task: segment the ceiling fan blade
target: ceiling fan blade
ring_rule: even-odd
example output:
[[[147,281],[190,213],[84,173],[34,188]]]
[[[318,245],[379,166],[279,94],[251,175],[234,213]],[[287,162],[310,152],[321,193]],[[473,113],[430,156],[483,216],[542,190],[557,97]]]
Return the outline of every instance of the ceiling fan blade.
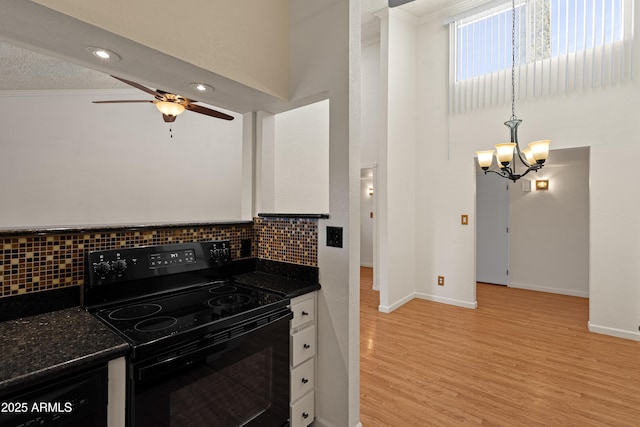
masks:
[[[110,76],[124,83],[134,87],[143,91],[155,97],[157,96],[161,96],[159,93],[138,83],[134,82],[115,76],[112,75]]]
[[[202,114],[226,120],[233,120],[234,117],[221,112],[204,107],[199,105],[189,103],[184,107],[188,110]]]
[[[153,103],[153,101],[149,100],[110,100],[106,101],[91,101],[94,103]]]

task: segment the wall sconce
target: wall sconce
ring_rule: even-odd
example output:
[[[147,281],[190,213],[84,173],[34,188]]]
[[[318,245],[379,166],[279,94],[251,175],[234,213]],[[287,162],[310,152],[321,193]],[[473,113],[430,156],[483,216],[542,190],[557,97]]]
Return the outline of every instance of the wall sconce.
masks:
[[[548,190],[549,188],[549,181],[547,180],[536,180],[536,190]]]
[[[374,190],[373,187],[368,187],[368,195],[372,196],[374,194]]]

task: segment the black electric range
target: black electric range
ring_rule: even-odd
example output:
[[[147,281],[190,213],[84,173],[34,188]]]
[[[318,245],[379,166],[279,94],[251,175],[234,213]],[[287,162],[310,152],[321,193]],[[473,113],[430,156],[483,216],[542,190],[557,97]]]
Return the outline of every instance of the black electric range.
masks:
[[[131,351],[127,359],[127,427],[188,425],[194,427],[269,426],[280,427],[289,425],[289,321],[292,317],[288,298],[284,295],[235,282],[231,274],[231,246],[229,241],[200,242],[94,251],[87,254],[87,276],[82,292],[82,305],[130,344]]]

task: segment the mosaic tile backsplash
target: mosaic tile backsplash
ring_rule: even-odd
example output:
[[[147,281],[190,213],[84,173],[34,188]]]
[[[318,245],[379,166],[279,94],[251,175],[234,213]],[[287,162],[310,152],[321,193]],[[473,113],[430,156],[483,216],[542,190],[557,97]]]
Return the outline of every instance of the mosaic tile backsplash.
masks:
[[[84,259],[86,251],[209,240],[226,239],[231,241],[232,259],[241,259],[240,249],[242,240],[251,239],[251,256],[255,257],[304,265],[317,266],[317,220],[271,218],[267,219],[256,218],[253,224],[216,225],[200,227],[144,229],[140,230],[114,230],[95,232],[15,236],[0,237],[0,298],[54,289],[81,285],[84,280]]]
[[[318,223],[316,219],[294,218],[254,218],[254,225],[257,242],[257,257],[276,261],[287,262],[311,266],[317,266],[318,246]]]

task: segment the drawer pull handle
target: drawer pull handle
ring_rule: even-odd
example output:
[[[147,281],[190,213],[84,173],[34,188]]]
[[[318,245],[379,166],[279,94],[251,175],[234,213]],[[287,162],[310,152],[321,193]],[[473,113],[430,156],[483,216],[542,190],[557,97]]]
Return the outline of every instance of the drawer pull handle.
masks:
[[[303,316],[308,316],[309,314],[308,312],[304,311],[302,311],[301,314]]]
[[[305,420],[306,419],[309,417],[309,414],[306,412],[303,412],[302,416]]]
[[[305,378],[301,378],[303,379],[301,380],[303,384],[307,384],[309,381],[309,380]]]
[[[305,343],[303,346],[304,349],[309,349],[310,347],[310,345]]]

